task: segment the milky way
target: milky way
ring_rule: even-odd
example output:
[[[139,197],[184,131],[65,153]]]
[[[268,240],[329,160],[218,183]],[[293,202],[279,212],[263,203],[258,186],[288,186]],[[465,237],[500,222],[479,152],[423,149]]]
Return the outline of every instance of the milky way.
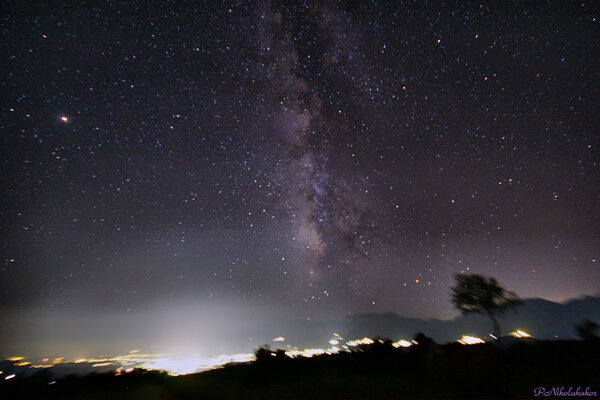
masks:
[[[410,316],[451,317],[450,287],[457,272],[489,274],[520,295],[560,300],[598,292],[599,274],[598,108],[599,10],[597,3],[509,3],[498,9],[486,3],[321,2],[311,3],[280,2],[183,4],[168,2],[85,3],[50,5],[38,2],[17,2],[3,8],[1,51],[2,178],[0,304],[7,316],[31,311],[143,313],[166,301],[247,304],[299,318],[331,317],[358,312],[395,312]]]
[[[281,12],[266,11],[259,18],[267,20],[260,42],[260,52],[266,53],[269,66],[267,74],[273,75],[275,84],[274,99],[280,103],[276,118],[275,135],[282,135],[278,145],[284,157],[280,165],[280,175],[276,181],[287,192],[283,200],[290,213],[293,236],[299,251],[299,259],[311,278],[320,279],[333,273],[339,277],[341,267],[339,261],[344,258],[346,264],[360,256],[368,256],[368,245],[371,241],[366,235],[370,228],[375,226],[375,220],[368,222],[366,218],[366,206],[361,198],[362,193],[352,189],[353,183],[343,176],[343,172],[350,169],[351,165],[344,165],[344,155],[334,148],[340,137],[351,136],[350,128],[340,121],[341,110],[333,114],[323,106],[325,98],[321,80],[339,79],[341,63],[335,59],[346,52],[345,46],[331,44],[338,38],[346,34],[329,30],[326,22],[335,24],[338,30],[344,25],[344,21],[331,21],[323,15],[328,10],[318,9],[290,10],[283,6],[284,17]],[[298,43],[284,27],[290,25],[289,30],[293,32],[303,29],[304,24],[311,26],[318,38],[309,44]],[[322,79],[311,78],[310,70],[320,71]],[[302,15],[299,20],[291,19],[291,15]]]

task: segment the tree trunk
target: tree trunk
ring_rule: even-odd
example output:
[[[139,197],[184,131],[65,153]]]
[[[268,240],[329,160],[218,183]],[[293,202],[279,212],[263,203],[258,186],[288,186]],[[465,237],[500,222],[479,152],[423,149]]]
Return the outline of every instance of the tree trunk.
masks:
[[[501,332],[499,324],[496,318],[493,313],[489,313],[488,311],[488,315],[492,322],[493,326],[493,334],[496,338],[500,338],[501,336]]]

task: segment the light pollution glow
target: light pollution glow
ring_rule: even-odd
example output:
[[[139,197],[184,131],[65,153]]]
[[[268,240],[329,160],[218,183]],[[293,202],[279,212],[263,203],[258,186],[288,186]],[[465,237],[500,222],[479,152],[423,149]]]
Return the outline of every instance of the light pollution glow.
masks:
[[[29,366],[29,368],[50,368],[60,363],[69,364],[78,364],[89,363],[95,368],[114,366],[116,375],[130,372],[137,368],[152,370],[164,371],[171,375],[182,375],[217,369],[231,363],[244,363],[256,360],[253,353],[224,354],[213,357],[203,357],[197,354],[193,354],[186,356],[174,356],[170,354],[151,354],[141,353],[137,350],[131,350],[129,354],[106,358],[84,358],[71,361],[63,361],[63,358],[56,358],[50,364],[48,359],[42,359],[43,363],[33,364],[25,360],[25,358],[20,356],[11,357],[7,360],[14,362],[16,366]],[[328,342],[334,346],[326,349],[321,348],[291,349],[284,352],[289,358],[301,357],[310,358],[314,356],[344,352],[349,352],[362,345],[370,345],[376,343],[373,339],[365,337],[361,339],[348,340],[341,348],[335,346],[340,342],[334,338]],[[480,338],[464,334],[457,342],[464,345],[472,345],[486,343]],[[391,343],[394,348],[409,348],[415,343],[404,339]],[[510,334],[517,338],[531,338],[531,334],[519,329]],[[13,375],[9,375],[4,379],[12,379]],[[334,333],[334,337],[341,339],[338,335]],[[376,339],[382,344],[382,339]]]

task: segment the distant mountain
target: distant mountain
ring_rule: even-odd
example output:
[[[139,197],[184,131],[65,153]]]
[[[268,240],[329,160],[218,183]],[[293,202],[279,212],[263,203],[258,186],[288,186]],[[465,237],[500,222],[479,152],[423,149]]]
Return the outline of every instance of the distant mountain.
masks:
[[[413,338],[417,332],[421,332],[441,343],[457,340],[465,334],[486,338],[491,332],[491,323],[488,317],[477,315],[461,316],[453,320],[406,318],[393,313],[374,314],[369,313],[351,315],[337,321],[293,321],[282,325],[280,334],[286,338],[285,343],[271,343],[275,347],[287,344],[299,347],[324,347],[333,336],[334,331],[346,340],[359,338],[380,336],[396,340]],[[596,297],[587,296],[564,303],[557,303],[538,298],[526,299],[518,309],[501,316],[500,323],[503,334],[508,334],[514,330],[521,329],[540,339],[567,338],[575,338],[574,326],[586,318],[596,322],[600,321],[600,296]]]
[[[227,353],[235,352],[246,353],[264,344],[270,344],[272,349],[279,348],[296,347],[301,349],[330,347],[329,341],[334,338],[334,332],[340,336],[340,346],[349,340],[367,337],[374,338],[378,336],[395,340],[404,339],[411,340],[418,332],[422,332],[439,343],[454,342],[465,334],[488,338],[491,331],[491,323],[487,317],[479,315],[461,316],[453,320],[423,319],[402,317],[394,313],[365,313],[346,316],[342,319],[327,321],[297,320],[286,321],[274,320],[235,331],[223,341]],[[594,297],[587,296],[561,304],[537,298],[524,300],[523,304],[514,312],[509,312],[499,320],[504,335],[521,328],[538,339],[575,338],[574,326],[586,318],[600,323],[600,296]],[[65,376],[75,372],[82,374],[100,370],[93,367],[93,363],[66,363],[54,366],[52,370],[55,376]],[[0,361],[0,370],[6,374],[13,373],[31,374],[37,371],[26,366],[15,366],[13,361]],[[213,345],[214,356],[224,351]],[[284,341],[272,341],[277,336],[285,337]],[[105,370],[115,367],[111,364]]]

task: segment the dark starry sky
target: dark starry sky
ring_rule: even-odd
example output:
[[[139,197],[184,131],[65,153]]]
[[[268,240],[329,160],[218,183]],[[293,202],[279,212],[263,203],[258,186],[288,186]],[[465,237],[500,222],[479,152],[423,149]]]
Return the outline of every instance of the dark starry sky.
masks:
[[[1,22],[1,164],[2,168],[0,306],[8,313],[32,309],[58,312],[76,307],[92,313],[148,311],[158,302],[188,299],[202,303],[225,301],[270,307],[299,318],[340,316],[348,313],[392,311],[409,316],[451,317],[450,292],[454,274],[464,271],[491,275],[523,297],[538,296],[557,301],[593,293],[600,287],[599,170],[599,7],[597,2],[501,2],[501,8],[478,2],[241,2],[52,2],[22,1],[3,4]]]

